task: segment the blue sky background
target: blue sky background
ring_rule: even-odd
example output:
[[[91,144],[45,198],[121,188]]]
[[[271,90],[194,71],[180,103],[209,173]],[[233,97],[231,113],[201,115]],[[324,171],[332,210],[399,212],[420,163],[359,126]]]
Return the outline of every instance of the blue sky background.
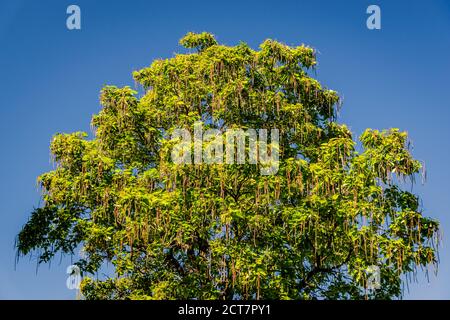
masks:
[[[428,179],[425,185],[416,185],[414,189],[423,199],[424,213],[441,221],[443,232],[443,244],[440,250],[441,262],[437,278],[430,273],[430,282],[424,275],[418,276],[419,283],[411,283],[404,297],[411,299],[450,299],[450,252],[449,248],[450,212],[450,148],[450,0],[399,1],[366,0],[340,1],[195,1],[36,1],[0,0],[0,173],[0,299],[75,299],[75,292],[66,289],[66,268],[70,263],[70,258],[56,259],[51,266],[43,265],[36,271],[36,260],[22,258],[15,269],[14,237],[28,218],[32,208],[39,205],[39,191],[36,185],[36,176],[52,168],[48,148],[51,137],[57,132],[90,131],[90,117],[99,111],[98,93],[105,84],[133,86],[132,71],[149,65],[153,59],[170,57],[175,52],[184,50],[178,46],[178,40],[188,31],[208,31],[215,34],[219,42],[234,46],[241,40],[256,48],[265,38],[273,38],[292,45],[304,43],[314,47],[320,52],[317,76],[322,83],[339,92],[345,98],[339,121],[347,124],[357,136],[367,127],[378,129],[396,127],[407,130],[414,145],[413,155],[426,163]],[[82,17],[82,30],[69,31],[66,27],[66,7],[71,4],[80,5]],[[366,8],[371,4],[380,5],[382,13],[382,30],[366,29]]]

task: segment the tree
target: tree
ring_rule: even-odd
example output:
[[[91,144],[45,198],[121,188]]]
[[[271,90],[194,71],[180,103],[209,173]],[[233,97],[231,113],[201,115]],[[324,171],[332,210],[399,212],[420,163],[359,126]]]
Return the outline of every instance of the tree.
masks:
[[[315,50],[306,46],[291,47],[273,40],[264,41],[257,52],[244,43],[233,46],[220,45],[210,33],[188,34],[179,42],[190,51],[164,60],[155,60],[149,67],[133,73],[134,78],[144,89],[141,98],[132,88],[103,87],[100,98],[103,109],[91,119],[96,136],[89,141],[86,133],[58,134],[52,139],[51,150],[57,168],[37,178],[43,191],[43,206],[34,210],[18,236],[17,247],[19,256],[37,251],[40,263],[50,261],[57,252],[72,254],[82,246],[86,256],[76,263],[85,275],[81,291],[87,299],[306,299],[325,298],[329,299],[392,298],[401,297],[403,276],[429,264],[436,264],[439,235],[438,222],[422,215],[418,197],[405,189],[421,171],[421,164],[411,156],[406,133],[395,129],[380,131],[368,129],[362,134],[358,147],[346,125],[337,123],[336,114],[340,101],[337,92],[325,88],[310,75],[316,64]],[[199,120],[207,128],[223,131],[232,128],[279,129],[279,145],[271,144],[270,152],[279,152],[278,172],[262,176],[260,169],[265,164],[194,164],[176,163],[169,154],[177,141],[171,134],[181,127],[192,133]],[[114,264],[115,274],[104,281],[91,278],[106,260]],[[376,290],[368,290],[368,269],[378,265],[382,287]]]

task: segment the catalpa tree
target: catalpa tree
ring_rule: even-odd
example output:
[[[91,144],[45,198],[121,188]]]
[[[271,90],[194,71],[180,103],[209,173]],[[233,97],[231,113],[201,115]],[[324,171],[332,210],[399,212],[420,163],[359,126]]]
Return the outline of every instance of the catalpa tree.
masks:
[[[256,51],[244,43],[233,46],[220,45],[210,33],[188,34],[179,41],[189,51],[169,59],[155,60],[150,67],[134,72],[133,77],[143,88],[142,95],[128,87],[105,86],[101,92],[101,111],[91,119],[95,137],[89,140],[86,133],[56,134],[50,149],[57,167],[37,178],[43,191],[43,205],[35,210],[17,237],[18,256],[36,253],[39,263],[49,262],[58,252],[73,254],[82,247],[86,255],[76,262],[83,274],[81,293],[88,299],[356,299],[368,298],[387,299],[401,297],[403,276],[437,261],[438,222],[422,215],[418,197],[405,189],[421,171],[421,165],[410,153],[406,133],[395,129],[381,131],[368,129],[361,135],[358,147],[349,129],[335,120],[340,100],[336,91],[326,89],[310,75],[316,64],[316,51],[306,46],[291,47],[273,40],[265,40]],[[173,136],[175,130],[183,129],[194,136],[194,128],[200,122],[204,130],[215,129],[219,136],[229,129],[279,130],[278,144],[266,143],[270,154],[278,152],[277,170],[269,174],[260,174],[264,163],[173,161],[173,149],[180,139]],[[114,265],[114,274],[100,280],[92,277],[106,261]],[[379,270],[379,286],[369,289],[370,267]],[[245,143],[246,160],[251,152],[259,151],[261,140],[252,145]],[[195,154],[193,138],[186,146]],[[203,143],[200,151],[205,151],[211,143]],[[223,138],[224,149],[231,141]]]

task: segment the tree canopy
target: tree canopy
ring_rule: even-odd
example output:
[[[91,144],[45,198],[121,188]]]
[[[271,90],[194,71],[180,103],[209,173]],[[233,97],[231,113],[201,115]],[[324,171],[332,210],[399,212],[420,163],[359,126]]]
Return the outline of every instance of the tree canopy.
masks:
[[[316,64],[316,50],[304,45],[292,47],[273,40],[265,40],[256,51],[243,42],[233,46],[220,45],[210,33],[188,33],[179,43],[189,50],[172,58],[155,60],[149,67],[132,73],[141,93],[128,87],[105,86],[100,93],[101,111],[92,118],[93,138],[89,139],[87,133],[55,134],[50,146],[56,168],[37,178],[42,190],[43,205],[35,209],[17,237],[18,256],[37,253],[39,263],[49,262],[58,252],[74,255],[81,246],[86,254],[76,262],[83,273],[82,294],[88,299],[355,299],[368,298],[389,299],[401,296],[403,276],[437,261],[439,226],[437,221],[423,216],[418,197],[408,190],[423,166],[411,156],[407,134],[398,129],[378,130],[367,129],[356,142],[348,126],[338,123],[336,115],[341,103],[338,93],[323,86],[311,76]],[[217,129],[222,133],[231,128],[278,129],[280,137],[278,170],[275,174],[261,175],[261,164],[243,163],[186,164],[174,162],[170,156],[175,140],[171,135],[175,129],[184,128],[192,132],[199,121],[205,129]],[[372,265],[380,268],[381,287],[376,290],[368,290],[368,269]],[[106,261],[114,266],[115,274],[105,280],[92,277]]]

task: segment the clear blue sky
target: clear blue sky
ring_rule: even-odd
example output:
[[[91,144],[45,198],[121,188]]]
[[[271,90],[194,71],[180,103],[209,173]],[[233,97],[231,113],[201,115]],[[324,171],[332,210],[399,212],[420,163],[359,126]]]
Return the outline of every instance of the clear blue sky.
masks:
[[[0,0],[0,133],[1,138],[0,229],[0,299],[73,299],[76,294],[65,287],[66,270],[71,258],[56,259],[51,266],[42,265],[36,274],[36,260],[23,258],[14,270],[14,237],[26,221],[32,208],[39,205],[39,192],[36,186],[36,176],[51,169],[48,147],[52,135],[57,132],[89,131],[90,116],[99,111],[98,94],[104,84],[134,85],[131,75],[132,71],[149,65],[153,59],[169,57],[181,49],[177,41],[188,31],[208,31],[214,33],[220,42],[231,45],[243,40],[255,48],[266,38],[274,38],[289,44],[305,43],[319,50],[318,78],[329,87],[341,93],[345,100],[339,121],[346,123],[357,136],[367,127],[379,129],[397,127],[408,131],[414,144],[414,156],[426,163],[428,178],[426,185],[416,185],[414,190],[422,196],[425,214],[441,220],[444,236],[438,277],[431,275],[429,284],[422,274],[418,284],[411,284],[404,297],[418,299],[450,299],[450,256],[448,231],[450,227],[450,147],[450,80],[450,0],[396,1],[366,0],[352,1],[204,1],[84,1],[80,0],[36,1]],[[69,32],[66,27],[66,7],[71,4],[80,5],[82,17],[82,30]],[[366,28],[366,8],[371,4],[380,5],[382,14],[382,29],[371,31]]]

